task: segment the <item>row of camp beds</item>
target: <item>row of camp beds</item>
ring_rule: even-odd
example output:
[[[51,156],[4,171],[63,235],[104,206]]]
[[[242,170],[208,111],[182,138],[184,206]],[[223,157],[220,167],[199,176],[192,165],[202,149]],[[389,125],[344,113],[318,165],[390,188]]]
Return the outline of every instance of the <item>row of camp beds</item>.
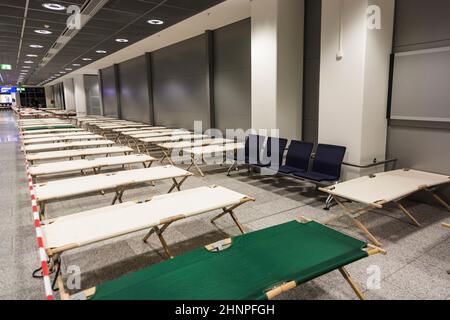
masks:
[[[237,143],[233,140],[220,138],[212,138],[202,134],[196,134],[183,129],[171,129],[163,127],[153,127],[146,125],[132,124],[127,121],[123,122],[119,121],[112,125],[110,120],[103,121],[96,119],[87,121],[91,128],[101,129],[104,135],[106,129],[110,130],[115,138],[116,142],[123,143],[140,152],[151,154],[162,152],[161,162],[167,159],[171,165],[188,164],[188,171],[194,166],[200,175],[205,176],[200,167],[201,164],[210,164],[210,159],[214,159],[213,164],[219,163],[222,164],[227,157],[227,154],[236,152],[244,148],[243,143]]]
[[[238,237],[205,247],[172,260],[148,268],[73,296],[72,298],[117,299],[270,299],[300,284],[338,268],[361,299],[362,294],[345,269],[348,264],[366,257],[383,251],[311,221],[294,222]],[[49,202],[109,191],[116,192],[112,203],[121,202],[121,204],[48,220],[42,228],[44,243],[54,270],[60,270],[61,255],[67,251],[124,235],[148,229],[144,242],[155,233],[158,237],[169,258],[173,256],[163,236],[168,227],[177,221],[217,210],[222,212],[212,221],[229,214],[241,232],[245,232],[235,213],[237,208],[255,199],[225,188],[216,186],[180,191],[181,185],[192,173],[172,166],[163,166],[51,181],[35,185],[35,194],[42,218],[46,218],[45,205]],[[112,165],[120,163],[117,157],[87,160],[47,163],[30,167],[30,171],[33,176],[91,169],[100,168],[108,164]],[[145,202],[122,202],[123,191],[139,184],[170,179],[175,182],[167,195],[155,197]],[[49,131],[36,133],[22,132],[23,141],[52,138],[44,135],[53,135],[54,139],[60,139],[67,129],[45,129]],[[64,290],[62,275],[58,273],[55,277],[63,299],[71,298]],[[121,157],[136,157],[134,161],[151,162],[156,160],[147,155],[128,155]],[[212,277],[197,276],[212,268],[216,271]],[[178,289],[171,285],[171,279],[177,279]],[[319,255],[310,252],[317,252],[311,244],[321,248]],[[76,131],[80,137],[87,133]],[[23,146],[39,144],[35,141]],[[186,267],[190,269],[190,273],[185,273]],[[181,192],[171,194],[176,189]],[[294,249],[292,243],[298,244]]]

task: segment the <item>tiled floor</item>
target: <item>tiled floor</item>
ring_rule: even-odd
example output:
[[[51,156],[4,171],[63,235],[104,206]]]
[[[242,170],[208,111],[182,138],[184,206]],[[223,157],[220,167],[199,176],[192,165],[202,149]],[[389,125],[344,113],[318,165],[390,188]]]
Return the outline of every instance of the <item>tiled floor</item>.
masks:
[[[381,239],[383,246],[388,252],[387,256],[374,256],[351,265],[347,268],[364,291],[367,299],[450,299],[450,277],[446,272],[450,267],[450,232],[441,227],[441,223],[450,220],[450,214],[442,208],[407,201],[409,208],[423,224],[422,228],[413,227],[404,216],[394,208],[369,214],[364,217],[365,224]],[[31,277],[32,272],[38,265],[37,247],[24,170],[23,157],[18,143],[14,120],[9,112],[0,112],[0,200],[2,204],[0,234],[0,275],[1,299],[42,299],[44,295],[42,281]],[[205,178],[193,177],[184,184],[184,190],[205,185],[220,185],[255,198],[256,202],[242,206],[236,213],[248,231],[263,229],[304,216],[322,221],[332,214],[339,213],[339,209],[334,207],[330,213],[323,210],[324,197],[316,193],[314,186],[287,179],[248,177],[245,170],[233,173],[231,177],[227,177],[223,169],[208,170]],[[79,266],[82,272],[82,287],[87,288],[164,260],[164,253],[157,239],[151,238],[148,244],[142,243],[142,232],[71,252],[64,256],[64,266]],[[229,218],[223,218],[213,225],[208,222],[211,214],[182,221],[169,228],[165,235],[168,242],[176,255],[222,239],[232,235],[238,235],[238,230]],[[338,272],[333,272],[299,287],[283,295],[279,299],[356,299],[355,295]],[[111,204],[112,194],[102,195],[50,204],[46,209],[51,218]],[[164,194],[170,187],[168,183],[158,183],[156,187],[148,187],[126,192],[124,200],[143,199],[159,194]],[[374,266],[379,267],[382,281],[379,289],[369,291],[366,285]],[[334,225],[338,230],[364,239],[346,219],[341,219]]]

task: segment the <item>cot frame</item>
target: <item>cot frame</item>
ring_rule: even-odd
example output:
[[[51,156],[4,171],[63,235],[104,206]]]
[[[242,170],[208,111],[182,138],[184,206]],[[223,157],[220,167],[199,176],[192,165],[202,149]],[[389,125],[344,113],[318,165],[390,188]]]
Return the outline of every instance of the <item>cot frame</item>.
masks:
[[[51,161],[63,159],[69,159],[69,161],[73,160],[75,158],[86,159],[86,157],[91,156],[96,156],[105,155],[105,157],[108,157],[112,155],[113,154],[119,154],[123,153],[125,155],[131,155],[133,151],[127,150],[129,151],[124,151],[116,152],[110,153],[112,152],[98,154],[92,155],[85,155],[87,154],[72,156],[71,158],[70,156],[66,157],[62,157],[46,159],[41,159],[33,160],[27,159],[31,166],[32,165],[37,161],[44,161],[51,160]]]
[[[131,170],[131,165],[133,164],[137,164],[142,163],[143,167],[145,168],[149,168],[158,160],[150,156],[153,159],[143,162],[137,162],[125,164],[122,165],[122,169],[125,169],[126,165],[128,168],[128,170]],[[54,173],[46,174],[48,173],[40,174],[29,174],[31,175],[33,184],[36,184],[37,182],[38,177],[50,175],[61,174],[68,174],[72,172],[76,172],[78,170],[72,170],[68,171],[62,171]],[[82,176],[86,176],[86,171],[91,170],[92,170],[94,175],[96,175],[100,174],[102,169],[111,166],[107,165],[101,166],[94,166],[90,168],[80,170]]]
[[[57,282],[60,294],[62,300],[87,300],[93,297],[96,292],[96,287],[92,287],[72,296],[65,291],[64,284],[60,276]],[[266,291],[265,294],[268,300],[272,300],[282,294],[298,287],[299,285],[294,281],[289,281],[280,284]],[[337,269],[340,273],[356,295],[359,300],[365,300],[365,295],[345,267],[341,267]],[[232,244],[232,239],[229,238],[222,241],[207,245],[203,248],[211,252],[219,250]],[[367,248],[363,249],[368,255],[368,257],[378,254],[387,255],[386,251],[376,246],[367,243]],[[305,217],[301,217],[297,219],[297,221],[304,224],[313,221]]]
[[[55,281],[58,287],[60,294],[62,300],[70,300],[70,296],[65,292],[63,278],[62,280],[61,265],[61,258],[63,253],[75,249],[82,247],[74,244],[52,249],[46,249],[46,253],[50,260],[50,265],[49,269],[55,274]],[[190,218],[183,215],[179,215],[161,221],[160,225],[150,228],[148,234],[143,238],[143,242],[147,243],[148,239],[154,234],[156,234],[169,260],[174,258],[166,241],[163,234],[168,228],[171,225],[175,222]],[[242,225],[237,218],[234,211],[241,206],[249,202],[254,202],[255,199],[246,196],[237,204],[222,209],[223,212],[211,220],[212,225],[218,219],[228,214],[229,214],[243,235],[246,233]],[[49,219],[46,224],[52,224],[56,219]],[[106,240],[101,240],[94,243],[102,242]]]
[[[39,209],[39,213],[41,220],[44,220],[46,216],[45,213],[46,205],[52,203],[66,199],[75,198],[81,198],[90,195],[94,195],[99,193],[103,195],[114,192],[114,197],[112,201],[111,205],[114,205],[118,202],[123,203],[122,197],[126,191],[135,188],[140,185],[151,184],[149,185],[154,186],[154,181],[147,181],[149,182],[129,183],[125,184],[111,188],[107,189],[99,190],[88,193],[81,194],[77,196],[58,197],[51,200],[37,200],[37,204]],[[181,176],[176,178],[161,179],[163,180],[167,180],[171,179],[173,183],[171,187],[167,193],[170,194],[176,189],[180,192],[182,186],[189,177],[194,176],[188,172],[185,176]],[[176,179],[181,179],[180,182]]]
[[[450,206],[438,193],[439,188],[450,183],[450,177],[447,183],[434,186],[420,186],[415,190],[397,199],[391,200],[381,200],[374,203],[365,204],[364,208],[353,210],[346,205],[342,199],[362,203],[356,200],[344,197],[335,192],[334,193],[335,185],[325,188],[319,188],[319,190],[328,194],[332,197],[343,211],[342,213],[327,220],[324,224],[326,225],[330,224],[344,216],[348,217],[354,223],[356,227],[362,231],[365,236],[377,246],[381,246],[380,242],[360,220],[360,217],[365,214],[376,209],[383,209],[386,204],[391,203],[395,204],[400,210],[405,215],[410,219],[415,226],[421,227],[421,225],[410,211],[405,206],[400,203],[403,199],[407,198],[416,193],[421,191],[425,191],[431,194],[433,198],[450,212]],[[409,171],[411,169],[402,169],[405,171]]]

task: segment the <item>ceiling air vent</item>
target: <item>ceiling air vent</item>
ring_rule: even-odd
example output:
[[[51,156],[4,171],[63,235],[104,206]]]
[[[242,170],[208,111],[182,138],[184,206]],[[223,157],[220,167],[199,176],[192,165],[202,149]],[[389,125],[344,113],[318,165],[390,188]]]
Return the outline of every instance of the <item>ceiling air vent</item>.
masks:
[[[42,67],[46,65],[60,51],[85,25],[109,0],[87,0],[81,7],[80,15],[81,13],[80,25],[80,29],[70,29],[66,27],[53,45],[44,59],[40,65]],[[47,60],[48,54],[50,56]]]

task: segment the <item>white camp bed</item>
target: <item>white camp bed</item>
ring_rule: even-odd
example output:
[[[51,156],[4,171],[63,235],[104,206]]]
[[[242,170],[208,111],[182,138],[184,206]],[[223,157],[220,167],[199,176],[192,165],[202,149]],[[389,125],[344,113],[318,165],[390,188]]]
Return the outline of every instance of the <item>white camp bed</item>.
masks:
[[[25,145],[36,144],[52,143],[61,142],[73,141],[92,140],[97,140],[104,139],[104,137],[100,135],[96,135],[92,134],[90,135],[76,135],[74,136],[70,135],[51,137],[48,138],[26,139],[23,141]]]
[[[134,132],[138,133],[144,131],[154,131],[168,129],[165,127],[155,127],[147,125],[139,128],[119,128],[113,129],[113,132],[118,133],[123,133]]]
[[[94,140],[90,141],[86,141],[68,142],[56,143],[40,144],[36,144],[28,145],[23,148],[26,153],[41,152],[56,150],[62,150],[79,148],[79,149],[83,148],[98,147],[113,146],[116,142],[109,140]]]
[[[45,161],[61,159],[71,159],[79,157],[83,159],[88,156],[110,155],[115,154],[123,153],[126,155],[133,153],[133,148],[119,146],[120,147],[110,147],[90,149],[82,149],[47,152],[32,154],[27,154],[25,159],[32,164],[37,161]]]
[[[31,135],[24,135],[24,139],[25,141],[31,139],[36,139],[51,138],[56,137],[75,136],[81,136],[92,135],[92,133],[81,129],[81,131],[72,132],[52,133],[39,134]]]
[[[213,222],[225,215],[229,214],[242,233],[244,233],[244,229],[237,218],[234,211],[245,203],[255,200],[247,196],[222,187],[213,186],[211,187],[202,187],[181,192],[154,197],[149,201],[140,203],[128,202],[113,206],[88,211],[72,215],[49,220],[47,224],[42,227],[44,246],[54,263],[59,263],[60,256],[63,252],[140,231],[151,230],[143,239],[145,243],[152,234],[157,234],[168,256],[172,256],[163,234],[170,225],[178,221],[217,210],[223,211],[220,215],[210,221]]]
[[[212,145],[219,145],[230,144],[234,143],[234,140],[221,138],[213,138],[209,139],[204,139],[192,141],[187,141],[175,142],[156,144],[162,151],[165,156],[160,160],[162,164],[166,158],[173,166],[172,158],[173,154],[179,154],[183,149],[198,147]]]
[[[342,208],[344,213],[326,222],[329,223],[345,215],[351,219],[357,227],[361,229],[374,244],[381,245],[377,239],[357,218],[363,214],[374,209],[382,209],[384,205],[391,202],[397,205],[402,212],[406,215],[418,226],[421,226],[413,216],[399,201],[419,191],[424,190],[430,192],[436,200],[450,211],[450,207],[436,192],[438,187],[445,185],[450,184],[450,178],[449,176],[408,169],[402,169],[393,171],[381,173],[363,177],[334,185],[326,188],[320,188],[319,190],[331,195]],[[345,205],[341,199],[345,199],[360,203],[365,205],[362,209],[352,210]]]
[[[245,143],[231,143],[233,144],[217,145],[210,145],[201,147],[189,148],[183,150],[184,153],[190,155],[190,159],[191,163],[188,168],[188,171],[194,166],[202,177],[204,177],[204,173],[199,166],[204,163],[209,164],[217,164],[219,157],[221,162],[219,164],[223,164],[224,159],[226,159],[227,153],[234,152],[241,150],[245,148]]]
[[[183,135],[192,134],[192,132],[186,130],[172,129],[168,129],[166,130],[159,130],[155,131],[131,133],[127,133],[126,135],[132,138],[137,139],[152,138],[156,137],[169,136],[178,136]]]
[[[22,132],[22,135],[25,137],[31,137],[35,135],[47,134],[56,133],[54,134],[64,133],[68,133],[85,132],[85,130],[81,128],[70,128],[64,129],[47,129],[31,131]]]
[[[64,199],[89,195],[98,193],[115,192],[115,196],[112,202],[112,206],[118,201],[122,204],[122,198],[126,189],[130,189],[146,183],[153,183],[157,181],[168,180],[172,180],[173,184],[168,193],[171,193],[174,189],[181,190],[181,187],[188,177],[193,175],[189,172],[173,166],[164,166],[133,170],[123,171],[112,173],[61,180],[53,181],[42,184],[35,185],[35,193],[41,216],[45,215],[45,205],[50,202],[55,201],[60,201]],[[181,179],[178,183],[177,179]]]
[[[99,174],[102,168],[108,167],[132,165],[142,163],[145,168],[149,168],[156,159],[150,156],[138,154],[140,155],[115,156],[115,157],[100,158],[88,160],[86,159],[52,163],[48,163],[32,166],[29,168],[29,172],[36,184],[37,177],[48,175],[68,173],[79,171],[83,173],[88,170],[93,170],[94,174]]]
[[[143,138],[137,139],[139,143],[138,149],[140,153],[140,150],[139,146],[143,146],[146,153],[148,153],[155,150],[150,150],[155,147],[156,147],[156,151],[161,152],[161,149],[157,147],[158,144],[165,143],[185,141],[193,141],[202,139],[209,138],[209,136],[201,134],[195,134],[192,133],[184,135],[177,135],[165,136],[149,138]]]

